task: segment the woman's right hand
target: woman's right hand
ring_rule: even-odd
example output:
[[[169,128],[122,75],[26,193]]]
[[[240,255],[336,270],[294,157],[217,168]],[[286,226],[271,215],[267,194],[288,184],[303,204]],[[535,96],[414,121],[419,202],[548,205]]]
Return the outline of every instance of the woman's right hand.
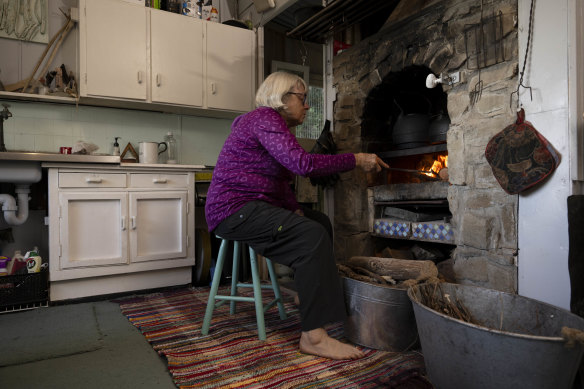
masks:
[[[389,168],[389,165],[386,163],[379,157],[375,154],[365,153],[356,153],[355,156],[356,162],[356,166],[362,169],[366,172],[378,172],[382,170],[382,168]]]

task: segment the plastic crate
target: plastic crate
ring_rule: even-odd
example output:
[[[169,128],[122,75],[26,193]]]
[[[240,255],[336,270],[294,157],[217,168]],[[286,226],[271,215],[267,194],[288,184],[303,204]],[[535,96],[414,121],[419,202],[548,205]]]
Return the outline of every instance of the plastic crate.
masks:
[[[43,302],[48,301],[48,271],[42,271],[38,273],[33,273],[4,276],[0,276],[0,307],[4,307],[25,304]]]

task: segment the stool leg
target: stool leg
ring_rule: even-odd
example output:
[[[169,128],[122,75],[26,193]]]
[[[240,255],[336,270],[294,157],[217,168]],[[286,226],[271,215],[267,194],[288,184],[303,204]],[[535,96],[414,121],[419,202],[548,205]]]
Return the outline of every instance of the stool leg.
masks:
[[[239,271],[240,253],[240,241],[234,241],[233,258],[232,271],[231,296],[237,296],[238,292],[237,288]],[[230,305],[230,314],[236,314],[236,301],[231,300]]]
[[[219,287],[222,270],[227,250],[229,245],[227,240],[223,239],[220,248],[216,265],[209,295],[208,302],[201,332],[203,336],[208,334],[214,308],[215,308],[215,297],[217,293]]]
[[[250,259],[254,296],[256,312],[256,317],[258,329],[258,336],[260,340],[266,340],[265,324],[264,319],[264,313],[262,295],[259,275],[257,263],[257,257],[255,252],[250,246],[249,250],[250,254]]]
[[[280,318],[283,320],[287,318],[287,314],[284,308],[283,302],[279,285],[276,274],[274,269],[273,264],[267,257],[266,262],[270,278],[272,284],[272,288],[274,292],[278,307]]]

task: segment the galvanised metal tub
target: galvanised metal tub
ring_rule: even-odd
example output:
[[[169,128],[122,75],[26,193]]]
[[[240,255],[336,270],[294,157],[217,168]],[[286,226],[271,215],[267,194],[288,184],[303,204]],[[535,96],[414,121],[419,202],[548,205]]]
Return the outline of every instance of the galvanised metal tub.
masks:
[[[443,283],[438,285],[424,284],[411,287],[408,291],[408,296],[412,302],[428,377],[437,389],[482,389],[527,388],[531,389],[546,388],[554,389],[571,388],[582,358],[583,348],[580,343],[568,348],[561,334],[562,326],[584,331],[584,319],[565,310],[539,301],[516,295],[480,287]],[[433,298],[446,299],[453,303],[458,300],[471,314],[476,324],[456,319],[429,307]]]
[[[346,337],[351,341],[360,345],[375,349],[390,351],[404,351],[417,344],[417,334],[415,318],[411,303],[407,295],[407,290],[390,287],[386,287],[349,278],[342,277],[348,316],[344,328]]]

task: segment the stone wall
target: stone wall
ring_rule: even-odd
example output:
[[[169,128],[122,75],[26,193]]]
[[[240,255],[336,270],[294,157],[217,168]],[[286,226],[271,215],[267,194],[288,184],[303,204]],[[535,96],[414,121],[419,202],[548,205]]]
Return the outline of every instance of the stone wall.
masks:
[[[451,258],[457,282],[482,286],[509,292],[517,292],[517,195],[506,195],[496,181],[484,156],[486,146],[491,137],[515,120],[515,102],[511,105],[511,93],[517,88],[518,76],[517,27],[516,22],[517,0],[493,0],[481,8],[481,1],[444,0],[423,10],[414,16],[385,27],[382,31],[336,56],[333,62],[333,72],[337,98],[334,104],[334,136],[340,152],[356,152],[367,151],[361,133],[364,103],[370,91],[382,82],[390,73],[399,71],[410,65],[425,65],[435,74],[460,71],[462,82],[443,88],[447,94],[448,110],[451,122],[447,138],[449,161],[449,183],[448,198],[455,234],[456,247]],[[374,242],[369,233],[371,217],[368,210],[371,199],[368,195],[366,177],[362,172],[356,170],[342,175],[335,189],[335,247],[337,259],[342,259],[357,255],[374,255]],[[503,36],[501,43],[503,61],[476,68],[469,57],[465,40],[465,30],[490,16],[500,12]]]

